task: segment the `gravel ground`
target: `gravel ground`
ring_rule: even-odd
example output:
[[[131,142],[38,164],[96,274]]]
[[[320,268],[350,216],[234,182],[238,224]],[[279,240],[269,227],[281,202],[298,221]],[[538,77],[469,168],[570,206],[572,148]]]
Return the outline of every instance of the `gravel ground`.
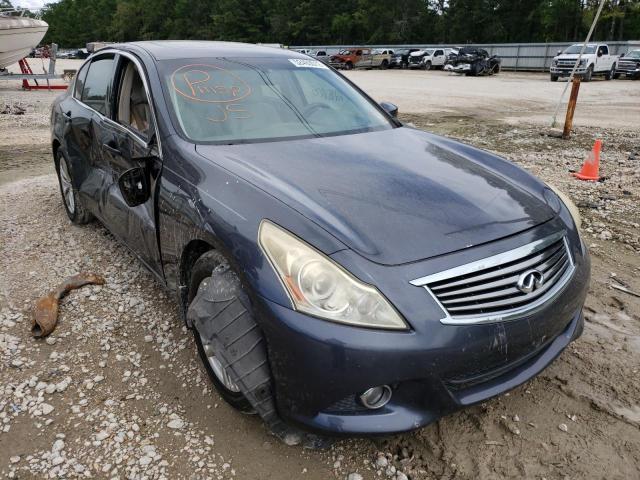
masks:
[[[284,445],[268,434],[258,418],[240,415],[226,406],[212,389],[199,363],[190,333],[183,327],[173,301],[140,265],[100,224],[72,227],[64,214],[49,154],[48,107],[54,95],[48,92],[19,92],[12,83],[0,83],[0,112],[5,104],[25,108],[24,115],[0,114],[0,478],[204,478],[413,479],[537,478],[556,479],[591,478],[623,479],[640,478],[640,298],[612,288],[614,284],[640,293],[640,181],[639,124],[607,122],[616,116],[622,97],[601,106],[597,128],[579,127],[569,142],[543,136],[535,118],[517,118],[518,100],[489,99],[490,111],[477,103],[475,89],[463,90],[453,107],[426,87],[421,95],[428,108],[416,112],[414,103],[387,96],[392,81],[394,91],[403,92],[402,74],[411,89],[416,78],[450,78],[442,72],[355,72],[350,74],[377,98],[397,101],[406,122],[497,152],[564,190],[577,202],[584,217],[584,237],[592,252],[593,279],[586,307],[586,331],[542,375],[502,397],[449,416],[414,433],[373,440],[355,439],[338,441],[328,450],[314,451]],[[107,284],[73,291],[62,302],[58,328],[45,342],[29,336],[31,306],[67,275],[89,270],[104,276]],[[568,175],[570,169],[578,169],[596,137],[603,139],[602,172],[607,179],[599,183],[577,182]],[[495,91],[518,77],[506,75],[489,79],[465,79],[479,87],[492,80]],[[600,82],[626,92],[632,82]]]

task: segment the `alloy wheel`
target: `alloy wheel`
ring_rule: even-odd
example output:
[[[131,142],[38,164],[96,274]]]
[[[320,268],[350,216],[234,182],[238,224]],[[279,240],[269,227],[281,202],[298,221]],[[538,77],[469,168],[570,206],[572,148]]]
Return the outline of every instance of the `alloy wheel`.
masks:
[[[72,183],[67,164],[66,159],[65,161],[64,157],[60,163],[59,174],[63,195],[64,202],[70,214],[73,214],[75,211],[75,201]]]
[[[226,388],[232,392],[237,393],[241,391],[237,384],[233,381],[220,361],[216,356],[211,344],[200,334],[200,339],[210,366],[216,377],[224,386]]]

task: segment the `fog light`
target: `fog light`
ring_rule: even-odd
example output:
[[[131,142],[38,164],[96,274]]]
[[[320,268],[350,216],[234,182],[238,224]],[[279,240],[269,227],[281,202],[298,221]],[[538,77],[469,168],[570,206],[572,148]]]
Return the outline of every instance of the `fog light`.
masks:
[[[382,407],[388,403],[391,398],[392,394],[391,388],[387,385],[372,387],[361,394],[359,398],[361,402],[366,408],[373,409],[377,409]]]

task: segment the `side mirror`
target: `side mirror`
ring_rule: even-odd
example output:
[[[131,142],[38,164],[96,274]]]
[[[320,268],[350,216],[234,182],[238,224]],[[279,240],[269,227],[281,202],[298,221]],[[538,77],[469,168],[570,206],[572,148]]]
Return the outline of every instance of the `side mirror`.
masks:
[[[557,50],[557,54],[558,56],[562,54],[562,50]]]
[[[625,55],[625,53],[621,53],[623,54],[620,54],[620,58],[623,58]]]
[[[380,102],[380,106],[391,116],[394,118],[397,118],[398,112],[398,108],[395,104],[388,102]]]
[[[118,185],[124,199],[129,207],[134,207],[146,202],[150,195],[148,176],[144,168],[139,167],[133,168],[122,173],[118,180]]]

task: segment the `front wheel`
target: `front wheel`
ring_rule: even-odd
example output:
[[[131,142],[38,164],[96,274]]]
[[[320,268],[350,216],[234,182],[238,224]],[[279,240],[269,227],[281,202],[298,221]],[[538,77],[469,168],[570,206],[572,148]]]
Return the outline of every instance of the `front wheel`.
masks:
[[[430,70],[432,66],[432,63],[429,61],[428,61],[423,65],[423,69],[426,70]]]
[[[354,66],[353,65],[351,62],[347,62],[345,66],[345,69],[348,70],[352,70]]]
[[[82,203],[78,192],[74,186],[70,165],[66,157],[58,150],[56,153],[56,166],[60,189],[64,207],[68,217],[72,223],[79,225],[88,223],[93,219],[93,215],[87,210]]]
[[[605,73],[605,80],[610,81],[608,80],[612,80],[615,76],[616,65],[614,64],[613,64],[611,69],[610,70],[606,75]]]
[[[387,60],[383,60],[381,64],[381,69],[387,69],[389,66],[389,64]]]
[[[247,398],[242,394],[238,385],[233,381],[216,354],[215,350],[194,325],[193,333],[199,356],[216,390],[225,401],[238,410],[245,413],[251,413],[255,412]],[[201,256],[193,266],[189,283],[188,303],[191,304],[201,286],[206,286],[206,282],[216,281],[215,272],[229,269],[228,263],[222,255],[215,251],[210,251]],[[219,318],[210,318],[212,322],[229,320]]]
[[[553,82],[557,82],[559,77],[558,76],[558,75],[551,74],[550,77],[550,81]]]
[[[594,71],[593,66],[589,66],[584,75],[583,76],[582,81],[585,82],[589,82],[592,80],[593,72]]]

